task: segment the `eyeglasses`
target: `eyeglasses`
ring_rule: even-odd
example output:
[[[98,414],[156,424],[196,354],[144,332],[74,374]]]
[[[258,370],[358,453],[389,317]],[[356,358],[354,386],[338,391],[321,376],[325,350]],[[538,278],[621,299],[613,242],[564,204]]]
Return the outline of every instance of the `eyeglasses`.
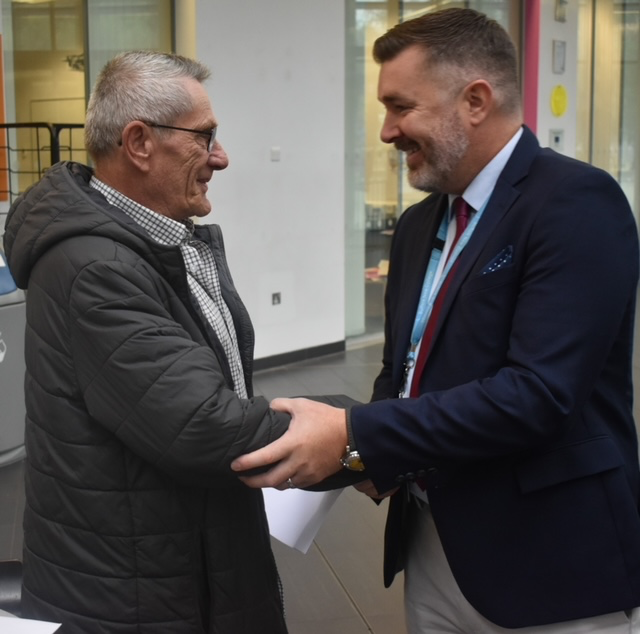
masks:
[[[207,138],[208,142],[207,149],[210,154],[212,152],[215,144],[217,132],[217,127],[207,130],[199,130],[160,124],[151,122],[143,121],[147,126],[152,127],[182,131],[193,133]]]

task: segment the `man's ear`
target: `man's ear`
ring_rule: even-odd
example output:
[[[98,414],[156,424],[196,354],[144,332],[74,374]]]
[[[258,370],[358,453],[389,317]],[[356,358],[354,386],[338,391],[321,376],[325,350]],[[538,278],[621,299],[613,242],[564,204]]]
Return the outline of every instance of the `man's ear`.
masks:
[[[153,139],[149,127],[140,121],[132,121],[122,130],[122,148],[128,159],[142,171],[147,172],[153,147]]]
[[[494,107],[495,97],[493,89],[486,80],[479,79],[471,82],[463,89],[463,96],[465,109],[470,125],[478,125],[486,118]]]

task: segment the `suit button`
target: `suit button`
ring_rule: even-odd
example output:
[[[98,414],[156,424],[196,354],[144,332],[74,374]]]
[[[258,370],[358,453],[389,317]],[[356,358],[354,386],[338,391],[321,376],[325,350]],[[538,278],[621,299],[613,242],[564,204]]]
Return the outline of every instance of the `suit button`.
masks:
[[[428,474],[427,473],[425,470],[421,469],[416,474],[417,478],[426,478],[424,477]]]
[[[398,475],[397,477],[396,475],[395,481],[397,484],[401,484],[404,483],[405,479],[405,476],[403,475]]]
[[[410,472],[408,472],[405,476],[407,481],[415,481],[416,477],[414,473]]]

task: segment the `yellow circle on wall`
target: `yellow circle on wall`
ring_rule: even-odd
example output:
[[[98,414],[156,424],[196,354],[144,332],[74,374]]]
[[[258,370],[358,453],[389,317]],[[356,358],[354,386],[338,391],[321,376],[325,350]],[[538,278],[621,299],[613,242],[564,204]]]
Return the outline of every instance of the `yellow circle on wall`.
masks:
[[[564,86],[558,85],[553,88],[551,96],[551,110],[554,116],[559,117],[563,115],[566,112],[568,104],[568,93]]]

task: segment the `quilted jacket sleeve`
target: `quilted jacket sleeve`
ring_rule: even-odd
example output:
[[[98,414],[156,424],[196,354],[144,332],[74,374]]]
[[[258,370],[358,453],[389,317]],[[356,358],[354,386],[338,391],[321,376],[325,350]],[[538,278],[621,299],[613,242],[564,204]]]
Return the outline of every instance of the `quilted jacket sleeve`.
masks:
[[[143,260],[130,258],[118,252],[102,257],[78,271],[73,282],[69,299],[71,348],[79,386],[84,403],[92,418],[110,431],[131,450],[147,461],[183,480],[212,485],[221,476],[235,477],[228,466],[234,458],[269,443],[286,431],[290,417],[272,411],[263,397],[241,400],[225,382],[221,364],[225,362],[207,345],[190,312],[161,277]]]

